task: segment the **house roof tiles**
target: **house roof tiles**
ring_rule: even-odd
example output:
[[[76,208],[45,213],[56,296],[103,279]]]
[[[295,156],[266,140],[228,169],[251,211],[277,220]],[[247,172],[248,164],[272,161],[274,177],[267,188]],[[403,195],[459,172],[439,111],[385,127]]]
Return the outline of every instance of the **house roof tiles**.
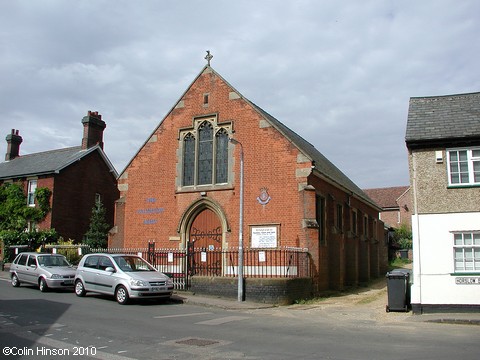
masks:
[[[424,142],[441,141],[456,139],[475,139],[480,138],[480,93],[470,93],[466,94],[461,94],[444,96],[424,97],[413,97],[410,99],[406,135],[406,141],[407,145],[413,145]]]
[[[88,154],[94,151],[99,151],[113,172],[115,176],[117,175],[115,169],[108,159],[99,145],[97,145],[83,151],[81,146],[60,149],[24,155],[17,157],[12,160],[0,163],[0,180],[22,177],[55,173],[60,171],[74,162],[79,160]]]
[[[409,186],[400,186],[396,187],[378,188],[366,189],[362,190],[383,209],[390,209],[399,207],[397,201],[409,188]]]

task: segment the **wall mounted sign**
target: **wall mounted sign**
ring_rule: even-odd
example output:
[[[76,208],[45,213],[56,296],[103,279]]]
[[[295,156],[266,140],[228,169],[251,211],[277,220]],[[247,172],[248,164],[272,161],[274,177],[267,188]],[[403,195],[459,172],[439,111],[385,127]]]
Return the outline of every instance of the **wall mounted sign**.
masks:
[[[264,187],[260,189],[260,193],[258,197],[257,196],[257,201],[262,205],[266,205],[271,199],[271,198],[268,193],[268,189]]]
[[[458,285],[480,285],[480,277],[458,277],[455,279],[455,283]]]
[[[270,226],[266,227],[251,227],[251,248],[276,248],[277,246],[278,230],[278,226]]]

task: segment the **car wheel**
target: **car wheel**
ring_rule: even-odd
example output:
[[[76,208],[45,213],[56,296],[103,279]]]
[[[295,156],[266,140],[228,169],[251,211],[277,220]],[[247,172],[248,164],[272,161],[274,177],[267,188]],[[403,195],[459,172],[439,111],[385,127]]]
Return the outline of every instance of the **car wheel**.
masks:
[[[129,299],[129,297],[127,289],[122,285],[118,286],[115,292],[115,296],[116,300],[119,304],[124,305],[128,303]]]
[[[44,278],[41,278],[39,282],[39,290],[42,292],[46,292],[48,290],[48,286]]]
[[[85,296],[86,292],[83,284],[81,280],[77,280],[75,283],[75,294],[80,297],[81,297]]]
[[[20,282],[16,274],[13,274],[11,279],[11,283],[13,287],[18,287],[20,286]]]

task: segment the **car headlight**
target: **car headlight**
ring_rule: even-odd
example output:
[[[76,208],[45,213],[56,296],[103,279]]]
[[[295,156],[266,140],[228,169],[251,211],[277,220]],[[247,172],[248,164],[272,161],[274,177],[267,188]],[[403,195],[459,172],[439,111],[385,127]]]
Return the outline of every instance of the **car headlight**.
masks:
[[[173,285],[173,280],[170,278],[168,278],[166,282],[166,285]]]
[[[51,277],[53,279],[60,279],[63,277],[61,275],[57,274],[52,274]]]
[[[149,286],[149,283],[145,281],[132,279],[130,281],[130,285],[136,287],[144,287]]]

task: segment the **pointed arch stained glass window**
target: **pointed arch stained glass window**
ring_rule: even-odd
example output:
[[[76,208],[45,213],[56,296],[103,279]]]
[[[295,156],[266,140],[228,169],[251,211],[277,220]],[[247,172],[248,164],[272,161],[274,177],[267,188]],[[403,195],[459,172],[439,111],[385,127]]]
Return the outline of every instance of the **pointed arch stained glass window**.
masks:
[[[183,186],[187,186],[194,185],[195,156],[195,138],[190,132],[185,137],[183,146],[184,150],[183,159]]]
[[[225,129],[222,129],[217,132],[216,137],[216,157],[215,180],[216,183],[226,183],[228,180],[228,141],[229,137]]]
[[[206,189],[205,185],[210,186],[220,185],[225,186],[229,180],[229,147],[229,139],[232,129],[232,123],[226,123],[218,124],[216,118],[208,118],[210,119],[195,120],[192,128],[181,130],[179,135],[181,143],[182,152],[180,180],[181,186],[186,187],[185,191],[192,191],[198,186],[202,186],[202,189]]]
[[[198,132],[199,136],[198,159],[198,185],[208,184],[212,184],[213,164],[213,125],[209,122],[203,122],[200,126]]]

